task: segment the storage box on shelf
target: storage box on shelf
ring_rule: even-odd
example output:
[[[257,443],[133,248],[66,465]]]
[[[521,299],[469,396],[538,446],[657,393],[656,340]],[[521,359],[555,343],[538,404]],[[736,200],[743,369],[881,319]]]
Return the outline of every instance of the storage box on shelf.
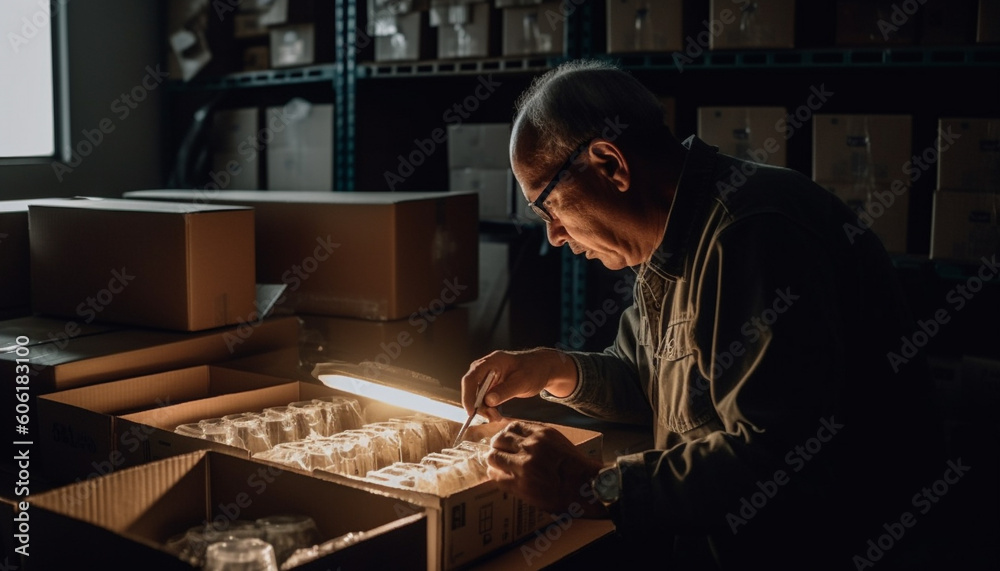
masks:
[[[334,145],[333,136],[334,106],[330,104],[312,104],[298,97],[283,106],[267,108],[268,125],[273,127],[272,138],[266,148],[266,158],[268,178],[267,185],[268,189],[314,191],[329,191],[333,189],[334,172],[333,167]]]
[[[720,23],[719,34],[713,33],[710,42],[710,50],[769,48],[795,48],[795,0],[772,0],[768,2],[750,2],[734,3],[727,0],[712,0],[710,21]]]
[[[746,160],[778,166],[787,166],[786,138],[774,127],[786,118],[787,112],[784,107],[698,107],[698,137],[712,145],[718,146],[720,152]]]
[[[344,193],[282,192],[219,192],[208,195],[202,191],[133,191],[125,194],[132,198],[171,200],[197,200],[220,204],[253,206],[255,213],[258,280],[263,283],[284,283],[288,285],[281,307],[298,313],[388,320],[409,318],[432,303],[459,304],[474,300],[477,295],[478,200],[476,194],[459,192],[413,193],[360,192]]]
[[[938,125],[939,141],[938,172],[937,185],[938,189],[997,192],[1000,187],[1000,119],[976,118],[941,118]]]
[[[949,260],[978,264],[984,256],[989,259],[1000,251],[1000,224],[996,213],[1000,210],[1000,192],[968,191],[939,189],[934,192],[931,230],[930,259]]]
[[[563,53],[563,46],[565,19],[561,17],[548,17],[552,15],[561,15],[561,5],[557,2],[548,2],[540,4],[503,8],[503,38],[502,55],[509,56],[557,55]]]
[[[259,169],[259,149],[253,143],[258,135],[258,109],[254,107],[237,109],[219,110],[213,114],[210,142],[212,153],[212,170],[216,173],[227,173],[227,177],[219,176],[223,183],[219,185],[221,189],[234,189],[251,190],[260,188]]]
[[[31,204],[29,208],[29,232],[31,245],[32,309],[41,314],[185,331],[197,331],[225,326],[252,318],[255,312],[254,225],[253,210],[243,207],[219,206],[110,199],[106,200],[70,200],[59,203]]]
[[[663,0],[652,2],[645,0],[608,0],[607,5],[607,53],[657,52],[668,52],[684,49],[682,0]]]

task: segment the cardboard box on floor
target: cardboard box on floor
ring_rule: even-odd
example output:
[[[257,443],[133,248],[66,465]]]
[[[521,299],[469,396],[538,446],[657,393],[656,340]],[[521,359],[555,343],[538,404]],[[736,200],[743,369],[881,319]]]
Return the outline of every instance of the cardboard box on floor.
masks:
[[[203,365],[41,395],[37,400],[38,424],[35,431],[41,469],[40,473],[48,483],[62,484],[106,474],[124,465],[124,451],[137,452],[150,435],[140,430],[120,434],[116,439],[114,425],[117,416],[141,410],[146,410],[293,382],[289,379]]]
[[[63,338],[31,348],[29,356],[31,373],[30,387],[34,396],[67,389],[209,363],[298,344],[299,324],[297,317],[286,316],[269,318],[239,326],[192,333],[185,333],[145,329],[122,329],[92,335]],[[0,353],[0,373],[6,378],[14,378],[17,355],[9,353]]]
[[[870,223],[870,228],[878,235],[887,251],[894,254],[907,254],[907,238],[909,214],[909,187],[900,194],[893,193],[889,184],[863,185],[833,182],[819,184],[839,197],[849,206],[859,213],[863,211],[869,217],[861,219]],[[864,227],[858,226],[857,232],[867,231]]]
[[[219,192],[207,197],[199,191],[152,190],[125,193],[127,197],[154,200],[206,200],[210,202],[251,206],[255,209],[258,281],[288,284],[281,307],[297,313],[388,320],[407,318],[432,303],[461,304],[477,298],[478,195],[464,192],[417,193],[359,192]]]
[[[710,144],[718,146],[722,153],[745,160],[750,160],[775,166],[787,166],[787,152],[785,135],[776,129],[776,125],[786,118],[787,112],[784,107],[698,107],[698,137]]]
[[[376,490],[403,500],[405,510],[428,511],[428,569],[447,569],[466,564],[507,545],[553,521],[551,517],[519,499],[500,491],[492,481],[444,497],[381,486],[358,479],[316,470],[313,475],[353,486]],[[355,396],[323,386],[305,383],[260,388],[224,397],[215,397],[122,416],[116,424],[117,437],[138,430],[149,434],[148,445],[138,454],[126,454],[126,465],[136,465],[198,450],[207,449],[249,459],[249,452],[243,449],[180,435],[173,432],[177,425],[240,412],[258,412],[267,407],[286,405],[291,402],[334,395]],[[597,432],[552,424],[589,457],[602,459],[602,435]],[[377,402],[362,396],[357,397],[364,407],[367,421],[374,422],[414,412]],[[421,394],[450,395],[449,401],[457,402],[457,391],[427,386]],[[332,370],[353,370],[348,366]],[[285,470],[298,471],[289,466]]]
[[[912,136],[912,117],[908,115],[842,115],[816,114],[813,121],[813,180],[828,182],[877,182],[891,183],[898,179],[909,186],[910,174],[904,170],[904,165],[911,160]]]
[[[29,233],[31,244],[31,283],[32,309],[39,314],[185,331],[198,331],[232,324],[252,318],[255,308],[254,241],[254,213],[250,208],[110,199],[106,200],[79,200],[29,205]]]
[[[990,257],[1000,251],[1000,224],[997,213],[1000,208],[1000,194],[993,192],[970,192],[938,189],[934,192],[931,231],[930,258],[938,260],[948,260],[972,263],[979,263],[983,256]]]
[[[350,533],[363,532],[363,540],[294,569],[313,571],[338,568],[375,568],[426,569],[427,518],[423,512],[400,516],[398,498],[275,468],[223,454],[204,451],[170,458],[31,496],[31,568],[45,569],[94,568],[125,569],[188,570],[196,568],[166,550],[165,541],[189,528],[210,523],[223,530],[234,520],[251,520],[281,514],[302,514],[314,519],[323,542]]]

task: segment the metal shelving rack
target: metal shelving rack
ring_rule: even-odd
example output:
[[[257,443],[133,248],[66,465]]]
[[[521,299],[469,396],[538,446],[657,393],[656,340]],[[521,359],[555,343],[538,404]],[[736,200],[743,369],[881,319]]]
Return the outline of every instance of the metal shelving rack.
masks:
[[[669,73],[680,71],[673,54],[647,54],[612,56],[596,52],[593,41],[592,6],[588,3],[577,6],[567,14],[562,57],[491,58],[475,60],[409,62],[405,63],[361,63],[357,59],[359,34],[365,34],[358,26],[358,9],[365,4],[356,0],[336,0],[335,23],[337,54],[335,63],[301,68],[239,73],[189,83],[171,83],[171,91],[242,89],[313,83],[330,83],[335,94],[334,157],[336,191],[353,191],[355,187],[355,140],[357,120],[356,96],[357,82],[400,77],[435,77],[492,72],[541,72],[571,58],[590,57],[614,59],[627,69]],[[707,50],[684,61],[683,68],[725,71],[750,68],[817,69],[847,68],[851,69],[941,67],[995,68],[1000,66],[1000,46],[971,46],[967,47],[917,47],[895,48],[714,51]],[[565,250],[561,262],[561,316],[560,327],[562,342],[568,346],[571,332],[583,323],[586,291],[586,265],[583,259]]]

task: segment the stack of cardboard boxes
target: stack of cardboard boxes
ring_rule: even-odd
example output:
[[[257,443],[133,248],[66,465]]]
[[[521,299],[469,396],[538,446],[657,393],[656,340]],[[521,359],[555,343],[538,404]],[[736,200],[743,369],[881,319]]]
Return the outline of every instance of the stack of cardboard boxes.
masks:
[[[358,542],[298,568],[317,569],[346,564],[382,565],[395,568],[442,569],[464,565],[552,521],[488,483],[447,498],[438,498],[250,460],[245,450],[173,433],[179,424],[339,394],[303,371],[299,351],[303,338],[316,342],[312,356],[321,361],[373,361],[376,367],[356,369],[405,376],[450,402],[458,401],[457,378],[446,388],[427,375],[467,364],[467,311],[457,305],[477,298],[477,195],[470,193],[342,193],[321,197],[315,193],[221,193],[208,204],[205,192],[142,192],[123,200],[81,199],[27,201],[2,208],[6,245],[17,246],[4,286],[20,313],[37,312],[0,322],[0,370],[13,382],[22,433],[4,464],[4,511],[22,536],[4,537],[10,563],[29,568],[52,568],[75,564],[118,567],[192,568],[168,550],[168,538],[207,521],[223,532],[231,522],[293,512],[313,517],[324,539],[361,532]],[[600,458],[600,434],[562,427],[587,453]],[[269,283],[279,286],[275,312],[298,314],[267,317]],[[361,395],[365,410],[388,410]],[[474,502],[476,513],[460,514],[467,502]],[[71,551],[64,548],[67,532],[75,538]]]

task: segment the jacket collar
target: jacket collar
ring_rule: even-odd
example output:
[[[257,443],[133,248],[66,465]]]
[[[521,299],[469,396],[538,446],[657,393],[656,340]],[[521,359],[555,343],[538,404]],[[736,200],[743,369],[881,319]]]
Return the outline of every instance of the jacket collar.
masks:
[[[683,279],[684,263],[687,252],[697,244],[709,206],[715,195],[711,186],[711,182],[718,147],[708,145],[700,139],[692,135],[681,143],[688,150],[676,190],[670,209],[662,241],[648,262],[638,267],[636,271],[641,275],[645,267],[666,279],[677,281]]]

